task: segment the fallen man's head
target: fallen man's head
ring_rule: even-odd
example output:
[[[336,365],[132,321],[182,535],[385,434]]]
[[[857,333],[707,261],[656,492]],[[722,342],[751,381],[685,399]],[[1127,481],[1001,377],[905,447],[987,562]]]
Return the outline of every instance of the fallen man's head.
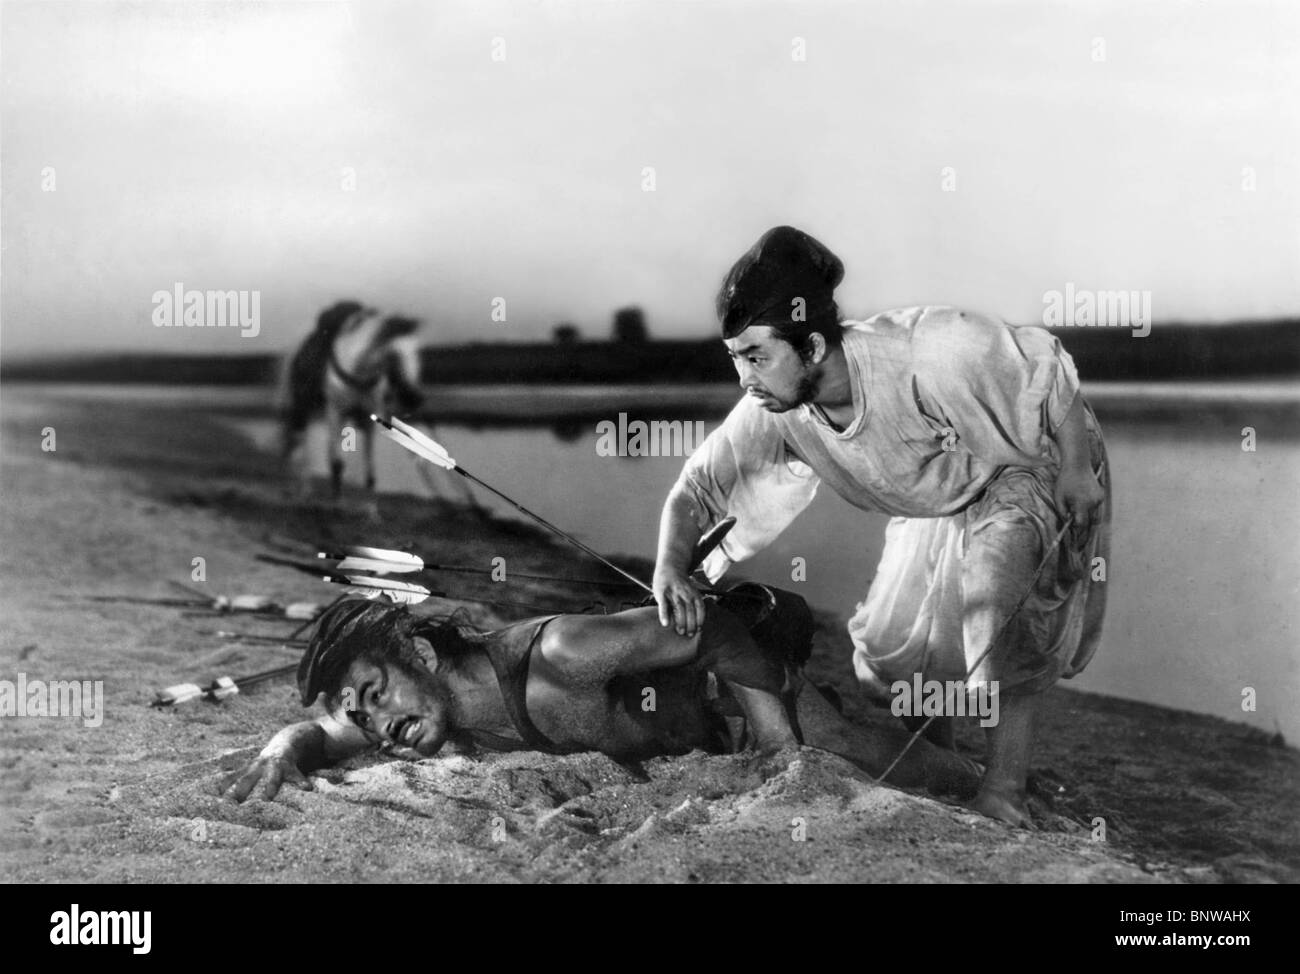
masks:
[[[412,616],[403,606],[367,600],[348,600],[332,606],[320,619],[297,672],[302,705],[309,706],[324,693],[326,707],[338,720],[356,725],[372,743],[391,748],[408,748],[423,756],[435,755],[447,738],[453,695],[449,680],[458,660],[470,650],[473,631],[447,619]]]

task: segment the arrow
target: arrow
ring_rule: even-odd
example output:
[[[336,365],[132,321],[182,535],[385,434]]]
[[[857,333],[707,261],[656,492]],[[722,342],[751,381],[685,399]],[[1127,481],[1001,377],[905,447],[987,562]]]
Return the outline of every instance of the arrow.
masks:
[[[343,572],[362,571],[377,574],[406,574],[424,571],[443,571],[476,574],[490,574],[492,570],[434,563],[413,552],[360,545],[349,545],[332,551],[318,551],[317,558],[336,560],[335,570]],[[703,561],[721,542],[737,522],[735,517],[729,516],[722,519],[698,541],[691,561],[690,572],[694,572]],[[511,571],[508,576],[528,579],[583,584],[605,587],[631,584],[593,579],[535,574]],[[298,567],[286,559],[277,561],[273,556],[264,556],[261,560]]]
[[[217,630],[209,633],[220,639],[245,642],[282,645],[288,647],[305,646],[308,641],[303,639],[265,635],[261,634],[253,634],[221,630]]]
[[[445,593],[432,591],[427,588],[411,583],[352,574],[331,574],[322,575],[325,581],[349,586],[349,591],[367,598],[377,598],[386,594],[395,604],[419,604],[433,596],[445,598]]]
[[[336,571],[366,571],[376,574],[405,574],[426,571],[432,572],[439,571],[484,575],[491,575],[493,570],[442,564],[426,560],[420,555],[399,550],[356,545],[352,545],[334,550],[317,552],[317,558],[337,560]],[[601,587],[633,587],[631,583],[616,581],[525,573],[511,570],[508,577],[576,584],[584,584]]]
[[[189,683],[174,685],[157,692],[155,699],[151,705],[158,708],[178,705],[197,699],[206,699],[212,702],[218,702],[239,693],[243,689],[280,676],[295,672],[299,664],[295,663],[242,678],[236,679],[226,676],[220,677],[205,686]]]
[[[422,432],[394,417],[390,420],[385,420],[372,413],[371,419],[378,424],[383,434],[405,449],[441,468],[454,471],[492,493],[508,503],[518,511],[653,595],[653,590],[650,585],[616,565],[582,542],[461,467],[442,446]]]
[[[296,602],[283,607],[264,596],[248,594],[230,597],[224,595],[191,599],[138,597],[129,595],[85,596],[88,600],[96,602],[152,605],[191,610],[183,615],[238,614],[311,621],[323,608],[311,602]]]
[[[301,561],[264,554],[255,555],[258,560],[291,568],[312,576],[341,584],[347,584],[347,582],[321,575],[322,568],[318,563]],[[518,601],[454,596],[441,591],[429,592],[431,596],[450,600],[526,608],[541,613],[550,613],[555,611],[555,606],[541,606],[536,604]],[[348,571],[338,571],[343,566],[340,564],[325,570],[335,572],[340,578],[361,578],[357,573],[361,569],[355,569]],[[584,613],[593,608],[598,608],[604,611],[604,606],[598,602],[580,609],[570,610],[576,613]],[[304,625],[290,635],[294,636],[307,627]],[[383,579],[371,578],[371,583],[378,583]],[[395,584],[410,584],[401,583],[391,580]],[[345,598],[348,592],[339,598]],[[374,574],[384,574],[378,571]]]

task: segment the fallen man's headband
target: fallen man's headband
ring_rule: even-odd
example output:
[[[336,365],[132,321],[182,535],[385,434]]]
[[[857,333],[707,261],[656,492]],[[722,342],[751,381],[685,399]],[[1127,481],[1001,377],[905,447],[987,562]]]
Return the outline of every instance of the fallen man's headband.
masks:
[[[310,706],[323,689],[325,674],[346,656],[349,663],[357,656],[355,641],[378,640],[392,637],[392,625],[377,625],[382,621],[390,620],[393,612],[402,610],[386,601],[357,598],[340,601],[325,611],[316,626],[297,671],[297,682],[302,706]]]

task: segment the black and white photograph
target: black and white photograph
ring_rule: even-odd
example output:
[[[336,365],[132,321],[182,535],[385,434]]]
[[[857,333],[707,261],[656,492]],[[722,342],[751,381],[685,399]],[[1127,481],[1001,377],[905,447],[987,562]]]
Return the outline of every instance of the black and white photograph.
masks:
[[[108,888],[168,884],[1066,884],[1213,887],[1296,883],[1300,869],[1300,6],[1285,0],[696,0],[3,1],[0,15],[0,881],[80,887],[32,938],[150,952],[148,922],[110,922]],[[1088,926],[1099,942],[1229,950],[1251,945],[1251,917],[1209,893],[1189,918],[1148,893]]]

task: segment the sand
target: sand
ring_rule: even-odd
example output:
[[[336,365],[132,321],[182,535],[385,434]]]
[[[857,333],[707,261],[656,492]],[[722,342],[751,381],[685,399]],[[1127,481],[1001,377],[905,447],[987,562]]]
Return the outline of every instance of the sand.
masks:
[[[185,680],[251,673],[296,660],[289,649],[219,640],[214,629],[283,634],[292,625],[247,617],[186,615],[178,608],[88,600],[91,595],[179,596],[168,579],[218,594],[264,593],[282,602],[332,599],[334,587],[254,559],[257,553],[329,542],[412,543],[447,563],[485,566],[500,555],[517,571],[589,575],[597,570],[528,525],[479,517],[448,500],[384,495],[381,525],[366,524],[355,493],[339,508],[288,503],[279,466],[217,417],[136,403],[88,405],[10,383],[1,396],[0,678],[104,680],[106,714],[97,728],[71,717],[0,717],[0,877],[18,882],[451,881],[494,882],[1294,882],[1300,872],[1300,752],[1243,724],[1058,688],[1050,692],[1036,757],[1033,809],[1042,827],[1037,833],[1013,829],[926,796],[875,785],[841,759],[806,748],[789,766],[771,766],[751,755],[689,755],[625,767],[601,755],[447,753],[415,763],[370,756],[314,776],[315,791],[288,790],[273,803],[230,804],[215,793],[225,771],[251,758],[276,729],[303,716],[291,679],[276,680],[226,702],[151,709],[155,689]],[[826,616],[809,672],[840,689],[851,718],[867,723],[890,720],[855,694],[843,621]],[[447,581],[454,594],[574,609],[588,599],[551,582],[508,583],[463,574]],[[529,609],[464,603],[474,622],[489,626],[538,613]],[[978,748],[978,727],[962,728],[961,746]],[[40,449],[44,427],[56,428],[56,451]],[[206,582],[190,580],[195,557],[206,560]],[[648,575],[648,563],[627,557],[622,562]]]

